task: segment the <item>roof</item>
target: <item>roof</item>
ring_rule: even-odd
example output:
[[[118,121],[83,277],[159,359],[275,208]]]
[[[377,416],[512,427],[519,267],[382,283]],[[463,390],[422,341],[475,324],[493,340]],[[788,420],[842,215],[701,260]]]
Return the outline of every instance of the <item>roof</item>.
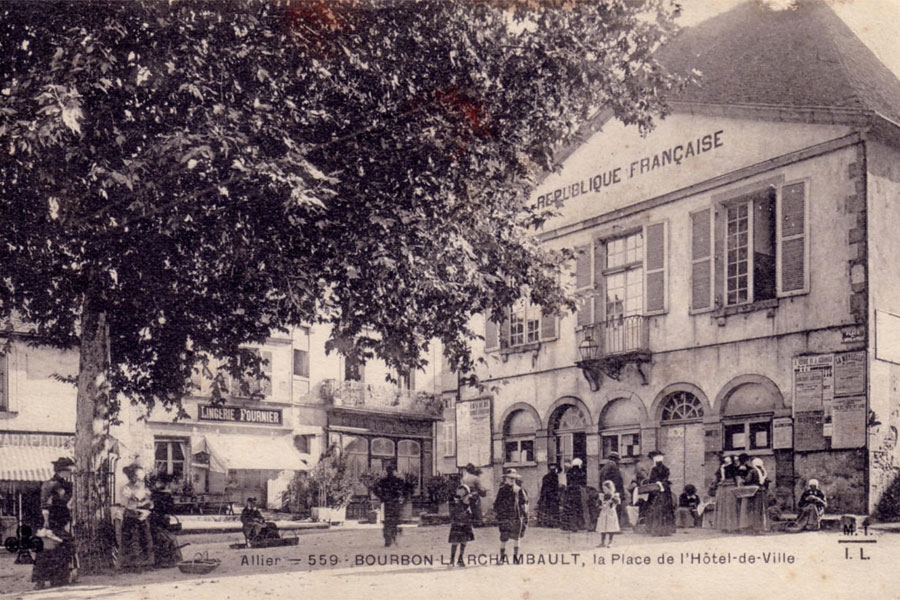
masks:
[[[758,0],[749,0],[733,9],[694,26],[683,29],[661,52],[661,60],[674,72],[688,75],[694,68],[702,73],[701,82],[669,97],[673,101],[715,104],[832,108],[875,113],[900,124],[900,81],[830,8],[823,0],[799,0],[795,9],[775,10],[767,8]]]

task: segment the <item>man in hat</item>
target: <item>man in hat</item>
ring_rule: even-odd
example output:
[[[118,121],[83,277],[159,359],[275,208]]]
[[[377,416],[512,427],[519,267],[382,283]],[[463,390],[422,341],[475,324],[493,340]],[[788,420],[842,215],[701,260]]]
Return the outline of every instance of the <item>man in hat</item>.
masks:
[[[52,586],[69,584],[74,578],[74,541],[71,534],[71,514],[69,505],[73,494],[72,478],[75,464],[70,457],[61,457],[53,462],[54,474],[52,478],[42,484],[40,496],[43,527],[37,535],[45,539],[44,549],[36,554],[32,575],[32,580],[38,590],[48,584]]]
[[[619,468],[619,463],[620,457],[618,452],[612,451],[607,456],[607,461],[601,468],[599,474],[599,480],[601,483],[607,481],[612,481],[616,491],[622,499],[626,498],[624,485],[624,481]],[[620,527],[630,526],[625,502],[621,502],[617,504],[616,510]]]
[[[405,487],[404,481],[395,475],[396,468],[392,463],[386,466],[386,475],[377,481],[373,490],[374,494],[383,504],[383,535],[386,547],[397,544],[397,539],[400,533],[401,512]]]
[[[521,477],[515,469],[510,469],[503,476],[503,480],[494,502],[493,507],[497,519],[500,536],[500,564],[508,563],[506,552],[506,544],[508,540],[513,540],[513,563],[518,564],[521,559],[519,554],[520,540],[524,535],[527,523],[528,495],[521,486]]]
[[[240,519],[242,523],[242,528],[248,547],[253,547],[255,543],[268,539],[279,539],[277,527],[274,522],[266,521],[262,514],[257,507],[257,498],[253,497],[248,497],[246,501],[246,506],[242,511]]]

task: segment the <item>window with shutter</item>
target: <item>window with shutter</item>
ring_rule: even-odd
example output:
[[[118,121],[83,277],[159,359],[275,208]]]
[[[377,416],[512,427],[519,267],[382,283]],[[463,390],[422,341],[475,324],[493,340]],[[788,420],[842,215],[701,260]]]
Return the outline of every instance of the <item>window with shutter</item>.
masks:
[[[691,311],[701,311],[713,307],[712,294],[712,240],[711,231],[712,227],[711,208],[701,210],[691,213],[691,251],[692,263],[691,286]]]
[[[779,226],[779,273],[778,281],[780,294],[789,295],[808,291],[808,281],[807,256],[808,252],[806,184],[803,182],[783,186],[781,194]]]
[[[666,235],[666,221],[646,226],[645,231],[645,290],[646,314],[663,313],[666,309],[666,284],[665,277],[667,236]]]
[[[715,292],[717,300],[725,307],[771,300],[778,296],[805,293],[808,289],[808,249],[806,184],[801,182],[782,186],[779,192],[774,182],[763,189],[725,200],[715,207]],[[692,309],[697,310],[702,300],[696,297],[706,292],[706,282],[703,274],[705,225],[701,225],[703,210],[692,214],[692,294]]]

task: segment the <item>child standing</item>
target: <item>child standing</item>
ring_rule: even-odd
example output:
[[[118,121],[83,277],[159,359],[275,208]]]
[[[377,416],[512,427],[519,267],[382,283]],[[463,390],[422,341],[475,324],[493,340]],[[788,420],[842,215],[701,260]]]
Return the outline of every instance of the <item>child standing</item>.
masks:
[[[601,506],[596,531],[601,532],[601,542],[599,546],[602,548],[611,546],[614,534],[620,532],[618,517],[617,512],[617,507],[621,501],[620,495],[616,492],[614,484],[611,480],[603,481],[602,488]]]
[[[464,553],[467,542],[474,540],[473,524],[473,514],[469,486],[461,485],[457,488],[455,496],[451,498],[449,507],[451,524],[448,541],[451,545],[450,566],[454,566],[458,544],[459,550],[458,560],[455,564],[460,567],[465,567]]]

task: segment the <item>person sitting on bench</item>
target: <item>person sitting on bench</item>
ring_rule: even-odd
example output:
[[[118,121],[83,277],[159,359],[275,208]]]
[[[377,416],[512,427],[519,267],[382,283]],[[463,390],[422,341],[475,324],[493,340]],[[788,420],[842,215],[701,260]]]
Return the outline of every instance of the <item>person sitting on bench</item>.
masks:
[[[260,541],[280,538],[277,528],[274,522],[266,521],[256,506],[258,500],[254,497],[248,497],[246,506],[241,513],[242,530],[248,545],[251,546]]]

